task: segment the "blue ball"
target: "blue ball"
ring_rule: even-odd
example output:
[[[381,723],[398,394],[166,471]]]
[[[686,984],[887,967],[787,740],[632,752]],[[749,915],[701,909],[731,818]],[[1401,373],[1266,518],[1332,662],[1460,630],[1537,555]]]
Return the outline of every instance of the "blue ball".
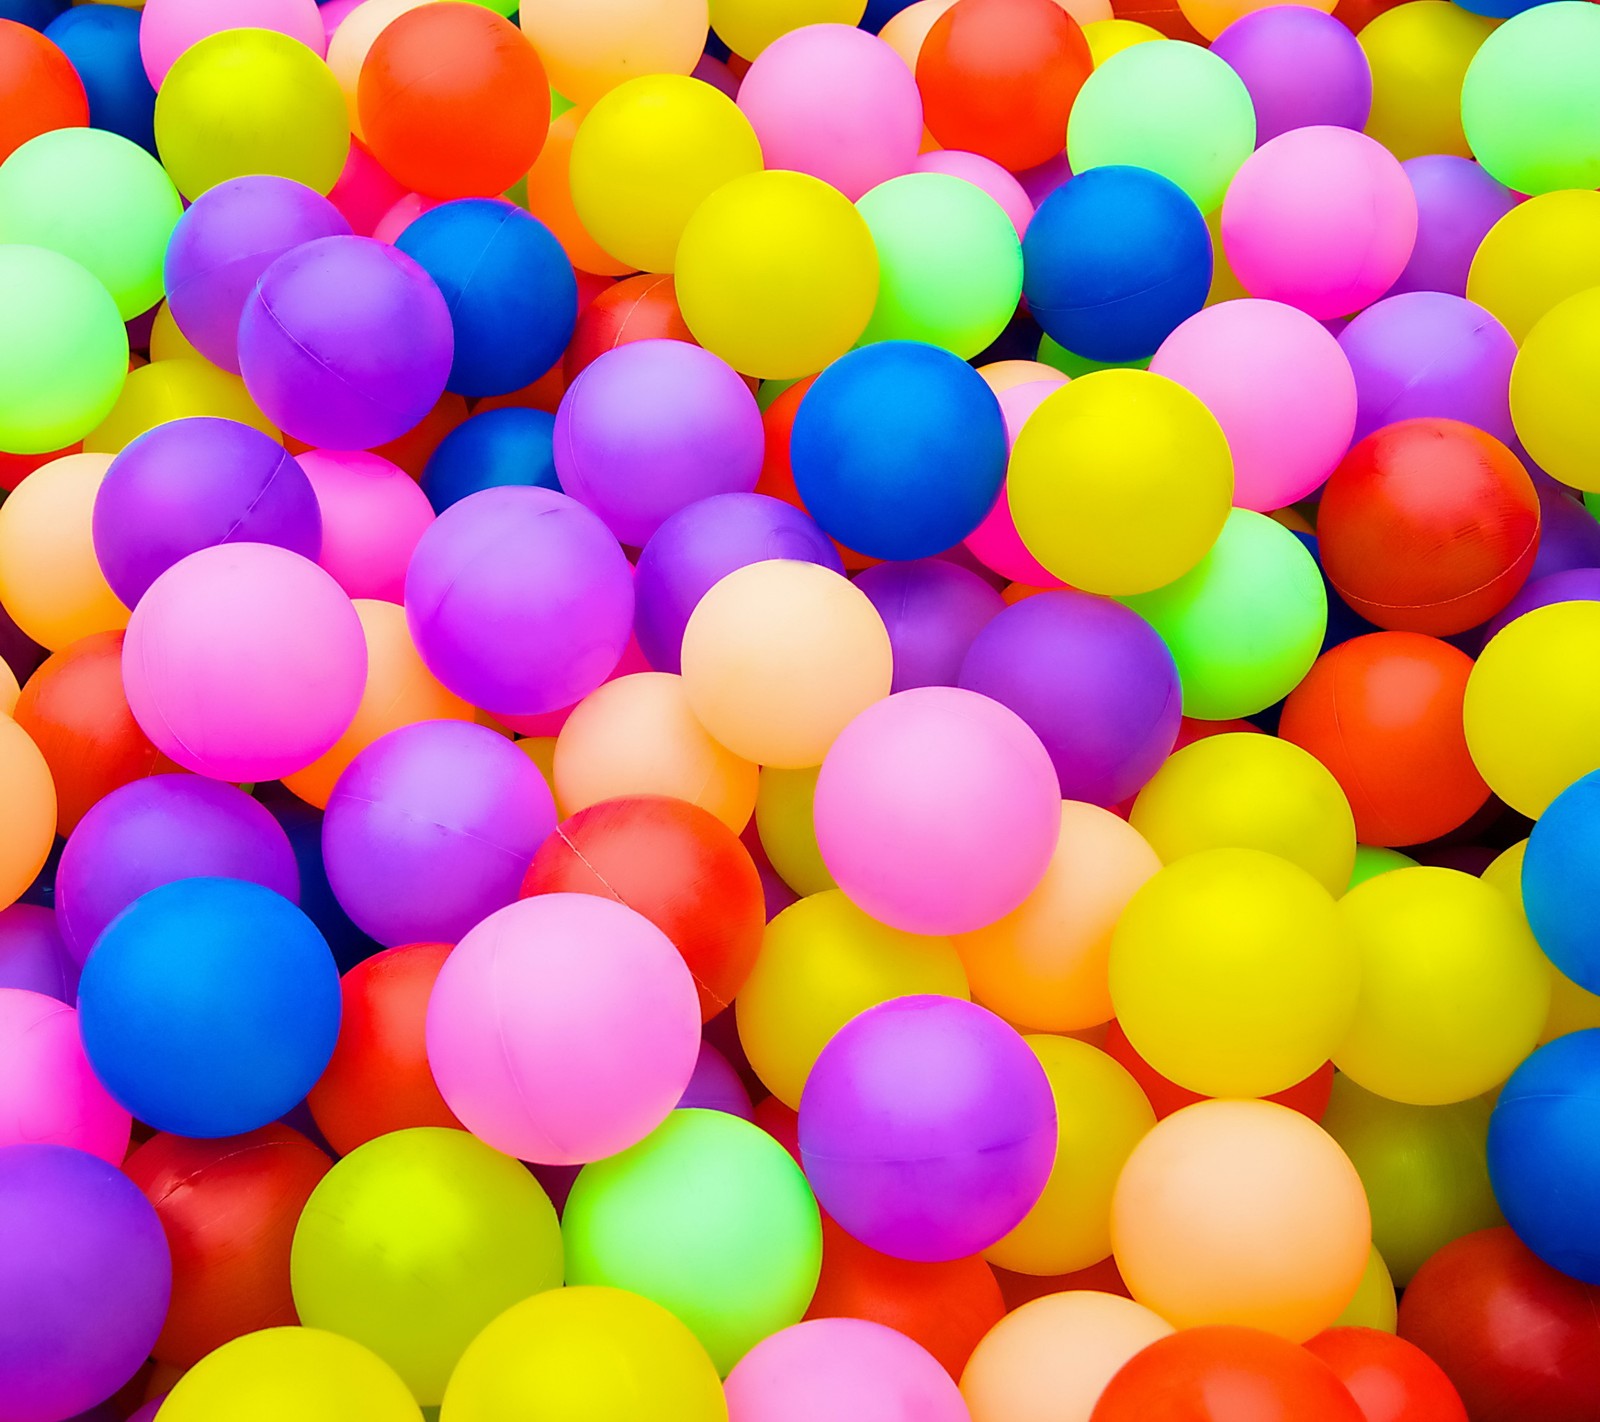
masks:
[[[913,0],[868,0],[865,11],[858,27],[876,35],[890,19],[913,3]]]
[[[43,32],[67,7],[70,0],[0,0],[0,19],[18,23]]]
[[[1097,361],[1129,361],[1151,356],[1170,332],[1203,307],[1212,279],[1212,246],[1205,220],[1195,203],[1171,181],[1146,169],[1108,165],[1074,176],[1047,197],[1030,222],[1024,238],[1024,294],[1033,317],[1050,337],[1075,354]]]
[[[577,315],[577,286],[572,266],[559,242],[541,222],[505,201],[474,198],[443,203],[409,224],[394,245],[419,263],[436,282],[448,303],[454,327],[455,354],[446,389],[470,397],[494,396],[522,389],[545,373],[561,357],[573,333]]]
[[[1558,1037],[1529,1056],[1505,1084],[1491,1116],[1488,1138],[1488,1165],[1491,1184],[1506,1221],[1529,1248],[1549,1265],[1588,1284],[1600,1284],[1600,1028]]]
[[[45,28],[45,35],[64,52],[82,80],[88,100],[91,126],[115,133],[156,154],[153,124],[155,93],[145,70],[139,48],[140,11],[113,5],[88,3],[67,10]]]
[[[96,1074],[117,1101],[151,1127],[195,1138],[227,1137],[266,1125],[294,1107],[316,1083],[331,1056],[341,1023],[340,976],[326,942],[307,916],[285,898],[253,882],[197,877],[166,884],[143,895],[113,920],[97,941],[82,972],[78,1008],[85,1050]]]
[[[892,341],[871,344],[845,355],[825,369],[802,398],[792,430],[790,456],[797,490],[806,509],[825,532],[853,551],[885,560],[914,560],[947,551],[973,531],[992,508],[1003,485],[1008,455],[1007,435],[997,398],[974,368],[946,350],[920,342]]]
[[[1600,992],[1600,915],[1594,910],[1600,890],[1600,774],[1599,770],[1579,779],[1558,795],[1535,824],[1527,844],[1521,878],[1523,901],[1528,922],[1542,950],[1563,974],[1591,992]]]
[[[446,435],[426,464],[419,484],[438,514],[470,494],[507,485],[541,487],[561,493],[553,453],[554,416],[543,411],[510,406],[473,415]]]

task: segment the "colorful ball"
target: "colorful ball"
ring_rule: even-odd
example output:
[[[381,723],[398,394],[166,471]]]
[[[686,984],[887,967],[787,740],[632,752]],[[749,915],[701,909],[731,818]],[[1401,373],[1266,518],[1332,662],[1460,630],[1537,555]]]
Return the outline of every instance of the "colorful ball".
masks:
[[[6,784],[12,809],[0,827],[0,904],[12,905],[29,887],[45,863],[52,846],[56,816],[56,795],[48,764],[26,731],[9,717],[0,717],[0,775]]]
[[[0,128],[0,162],[34,136],[57,129],[87,125],[90,116],[85,86],[65,52],[36,29],[7,18],[0,22],[0,110],[5,116]]]
[[[402,602],[406,569],[424,530],[433,522],[433,509],[414,479],[386,458],[365,452],[312,450],[299,454],[295,460],[309,482],[321,515],[321,546],[317,561],[352,599],[380,599],[397,605]]]
[[[1317,7],[1275,5],[1251,10],[1232,20],[1213,40],[1211,53],[1225,62],[1244,82],[1255,112],[1255,143],[1259,145],[1295,128],[1326,125],[1362,130],[1372,107],[1373,78],[1366,56],[1348,25]]]
[[[0,911],[0,986],[47,996],[69,1005],[76,1000],[78,968],[68,953],[57,929],[54,910],[31,904],[14,904]]]
[[[1600,296],[1593,288],[1556,303],[1528,332],[1517,355],[1511,377],[1511,413],[1517,437],[1537,466],[1563,482],[1582,489],[1600,481],[1590,464],[1597,446],[1593,432],[1576,419],[1569,403],[1600,366],[1600,347],[1590,327]]]
[[[0,1058],[5,1066],[0,1082],[0,1149],[21,1144],[46,1144],[70,1147],[119,1165],[127,1151],[131,1122],[127,1112],[110,1097],[95,1076],[84,1051],[75,1008],[40,993],[9,987],[0,989]]]
[[[420,488],[438,514],[471,494],[504,486],[536,486],[560,492],[554,459],[554,415],[546,411],[512,406],[498,409],[481,409],[450,431],[429,456],[420,478]]]
[[[1414,157],[1403,164],[1418,202],[1418,233],[1410,260],[1388,293],[1392,295],[1410,291],[1435,290],[1469,298],[1492,312],[1516,339],[1525,334],[1507,307],[1492,299],[1486,282],[1482,288],[1468,275],[1482,244],[1507,213],[1522,206],[1515,194],[1487,174],[1476,162],[1458,155],[1440,154]],[[1519,264],[1515,274],[1508,274],[1508,283],[1521,281],[1528,268]],[[1549,261],[1549,253],[1541,250],[1541,260]]]
[[[889,634],[895,664],[891,692],[927,685],[957,685],[963,660],[978,633],[1005,607],[1000,594],[982,576],[949,560],[935,557],[907,562],[877,564],[858,575],[855,583],[872,601]]]
[[[1417,1347],[1386,1332],[1370,1328],[1336,1327],[1309,1341],[1305,1348],[1333,1370],[1367,1416],[1391,1417],[1396,1422],[1421,1422],[1425,1418],[1445,1422],[1467,1422],[1468,1415],[1458,1393],[1438,1365]]]
[[[1522,904],[1530,927],[1541,949],[1562,974],[1592,992],[1600,985],[1600,961],[1584,909],[1584,888],[1595,874],[1597,796],[1600,780],[1592,771],[1563,790],[1541,814],[1529,836],[1520,878]]]
[[[536,48],[548,72],[551,88],[574,104],[588,106],[606,92],[632,77],[654,74],[690,74],[701,55],[707,40],[707,8],[698,0],[618,0],[600,12],[585,0],[552,0],[518,16],[521,26]]]
[[[1473,151],[1462,129],[1463,79],[1493,25],[1465,7],[1428,1],[1418,4],[1398,5],[1377,14],[1360,29],[1359,41],[1372,70],[1373,101],[1366,131],[1400,160],[1429,154],[1468,156]]]
[[[863,18],[867,0],[711,0],[709,15],[713,29],[733,53],[750,60],[758,58],[772,42],[797,29],[823,23],[854,25]]]
[[[288,35],[321,56],[326,50],[326,36],[314,0],[232,0],[224,12],[197,0],[146,0],[140,17],[139,50],[150,83],[159,88],[169,70],[183,52],[202,39],[226,29],[251,28],[276,31]]]
[[[1600,194],[1590,190],[1561,190],[1502,207],[1469,256],[1466,295],[1495,316],[1518,343],[1522,343],[1539,320],[1555,306],[1600,282],[1600,264],[1596,261],[1594,242],[1600,231]]]

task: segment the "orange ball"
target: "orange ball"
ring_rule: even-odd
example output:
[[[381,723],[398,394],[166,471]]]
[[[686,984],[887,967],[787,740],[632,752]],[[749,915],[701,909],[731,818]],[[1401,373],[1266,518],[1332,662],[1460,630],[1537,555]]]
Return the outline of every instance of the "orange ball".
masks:
[[[697,345],[680,310],[671,274],[641,273],[612,284],[581,311],[563,361],[563,373],[569,386],[597,357],[626,343],[647,339],[670,339]]]
[[[0,818],[0,909],[10,906],[26,891],[45,862],[54,838],[56,819],[56,793],[46,760],[26,731],[9,716],[0,716],[0,800],[6,807]]]
[[[0,19],[0,162],[33,137],[58,128],[84,126],[89,122],[88,100],[82,82],[67,56],[38,30],[9,20]]]
[[[528,211],[548,227],[557,238],[575,268],[583,272],[613,276],[632,272],[632,267],[612,257],[590,236],[577,215],[569,182],[571,150],[584,111],[572,108],[551,123],[545,145],[527,175]]]

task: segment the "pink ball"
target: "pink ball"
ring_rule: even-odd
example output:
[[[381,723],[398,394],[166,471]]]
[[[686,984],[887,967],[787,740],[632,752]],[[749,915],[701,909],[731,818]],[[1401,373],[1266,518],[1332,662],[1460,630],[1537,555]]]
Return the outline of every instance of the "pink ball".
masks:
[[[1305,312],[1276,301],[1242,298],[1206,308],[1179,325],[1162,344],[1148,367],[1195,393],[1221,425],[1235,461],[1235,506],[1267,513],[1291,504],[1318,489],[1347,453],[1355,426],[1358,396],[1353,371],[1337,339]]]
[[[654,924],[619,902],[585,894],[557,893],[525,899],[491,914],[465,936],[444,963],[429,1000],[426,1027],[427,1057],[440,1093],[466,1128],[497,1150],[540,1164],[573,1165],[608,1157],[640,1140],[662,1122],[681,1098],[695,1069],[700,1041],[700,1009],[693,978],[670,939]]]
[[[1010,220],[1020,241],[1036,209],[1026,190],[1013,174],[990,159],[978,154],[957,150],[940,149],[918,156],[913,171],[942,173],[960,178],[983,190],[996,201]]]
[[[228,29],[252,28],[276,31],[300,41],[320,57],[325,56],[328,37],[316,0],[146,0],[140,20],[139,43],[142,62],[152,85],[159,88],[168,70],[182,53],[199,40]]]
[[[1222,241],[1230,268],[1250,295],[1288,303],[1319,319],[1349,315],[1381,296],[1404,271],[1416,239],[1418,216],[1415,194],[1400,161],[1373,138],[1343,127],[1319,126],[1291,130],[1269,141],[1248,157],[1233,179],[1222,208]]]
[[[822,859],[844,893],[871,917],[911,933],[938,935],[970,932],[991,924],[1020,905],[1039,882],[1054,852],[1060,829],[1059,783],[1049,755],[1037,736],[1013,711],[978,693],[951,687],[924,687],[894,694],[860,713],[837,738],[823,762],[814,796],[814,823]]]
[[[312,450],[296,457],[314,489],[322,516],[322,545],[318,561],[351,599],[379,599],[402,605],[405,574],[416,545],[435,515],[427,496],[405,471],[381,456],[369,452]]]
[[[790,31],[769,45],[751,65],[739,88],[738,103],[759,137],[766,167],[808,173],[834,186],[853,202],[879,183],[911,171],[916,160],[923,129],[922,103],[913,73],[884,41],[857,28],[839,24],[817,24]]]
[[[444,200],[428,197],[412,192],[406,192],[387,210],[374,226],[372,234],[375,239],[393,245],[409,226],[428,212],[441,205]]]
[[[1040,564],[1024,544],[1016,529],[1006,494],[1003,488],[1001,495],[990,512],[965,541],[966,548],[980,563],[1010,580],[1041,588],[1059,588],[1065,585]],[[1009,444],[1013,444],[1025,421],[1049,394],[1067,383],[1067,377],[1042,379],[1006,389],[998,395]]]
[[[0,988],[0,1148],[21,1144],[49,1144],[71,1147],[97,1156],[120,1167],[130,1139],[131,1117],[107,1092],[93,1072],[83,1048],[76,1009],[53,998],[22,989]]]
[[[350,599],[327,572],[303,557],[272,545],[241,543],[216,546],[191,554],[159,576],[142,597],[128,624],[122,656],[124,690],[134,717],[159,750],[185,768],[215,779],[238,783],[274,780],[303,768],[331,748],[351,722],[365,687],[367,664],[365,637]]]
[[[944,1367],[916,1342],[887,1326],[857,1318],[821,1318],[797,1324],[765,1338],[739,1362],[725,1383],[730,1422],[811,1422],[820,1418],[850,1418],[854,1422],[971,1422],[962,1394]]]
[[[345,165],[338,180],[328,195],[328,199],[346,219],[355,235],[370,236],[381,221],[407,194],[407,190],[387,172],[358,139],[352,139]]]
[[[347,16],[361,4],[364,0],[325,0],[319,5],[320,15],[327,39],[331,41],[334,32]]]

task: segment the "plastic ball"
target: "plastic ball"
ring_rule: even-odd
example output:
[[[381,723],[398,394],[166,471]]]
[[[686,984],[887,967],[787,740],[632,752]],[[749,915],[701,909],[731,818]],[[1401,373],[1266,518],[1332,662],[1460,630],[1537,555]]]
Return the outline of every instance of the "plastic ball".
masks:
[[[1492,312],[1518,340],[1524,334],[1509,306],[1498,301],[1499,284],[1475,284],[1469,273],[1482,244],[1507,213],[1526,204],[1469,158],[1445,154],[1416,157],[1403,164],[1418,202],[1418,233],[1410,260],[1388,294],[1419,290],[1435,290],[1469,298]],[[1519,264],[1505,284],[1520,283],[1527,268]],[[1550,261],[1551,253],[1541,244],[1541,261]]]
[[[569,386],[599,356],[624,344],[644,339],[666,338],[695,343],[678,306],[674,281],[670,274],[642,273],[613,282],[581,308],[574,333],[562,361],[562,372]]]
[[[1518,343],[1523,342],[1544,315],[1561,303],[1600,282],[1600,262],[1596,261],[1594,243],[1600,232],[1600,195],[1590,190],[1562,190],[1503,207],[1471,254],[1465,294],[1494,315]]]
[[[867,1246],[898,1257],[928,1261],[956,1259],[991,1246],[1020,1223],[1046,1186],[1057,1146],[1056,1112],[1045,1070],[1023,1040],[1000,1020],[977,1006],[944,997],[913,996],[894,999],[859,1015],[838,1032],[824,1049],[806,1083],[800,1111],[800,1148],[807,1175],[825,1211]],[[931,1090],[934,1080],[961,1084],[958,1090]]]
[[[435,512],[440,513],[471,494],[508,485],[535,486],[560,492],[554,459],[554,415],[543,410],[511,407],[479,411],[449,432],[428,458],[419,483]]]
[[[42,868],[51,849],[56,818],[56,796],[48,764],[25,730],[8,717],[0,717],[0,777],[7,787],[10,810],[0,830],[0,904],[11,905],[24,893]]]
[[[1395,1287],[1382,1257],[1374,1246],[1369,1255],[1368,1267],[1354,1297],[1335,1323],[1336,1327],[1370,1328],[1392,1334],[1397,1330],[1397,1301]]]
[[[1467,1422],[1467,1413],[1458,1393],[1438,1365],[1417,1347],[1386,1332],[1370,1328],[1336,1327],[1307,1342],[1306,1348],[1335,1372],[1367,1417],[1382,1422]]]
[[[803,897],[838,887],[823,862],[817,843],[813,815],[815,787],[821,767],[796,770],[767,769],[760,772],[755,812],[755,824],[763,852],[784,882]]]
[[[1564,789],[1540,815],[1528,840],[1520,876],[1521,899],[1529,925],[1543,952],[1563,975],[1591,992],[1600,984],[1600,960],[1583,907],[1585,886],[1593,879],[1595,855],[1594,836],[1596,791],[1600,789],[1600,778],[1591,772]]]
[[[1327,125],[1362,130],[1372,106],[1373,80],[1367,57],[1348,26],[1319,7],[1273,5],[1263,9],[1251,9],[1234,19],[1212,40],[1211,53],[1224,61],[1244,82],[1255,112],[1255,144],[1260,144],[1294,128]]]
[[[0,106],[5,118],[0,124],[0,163],[29,139],[54,129],[87,125],[90,111],[84,85],[66,53],[36,29],[8,18],[0,20]]]
[[[54,910],[31,904],[14,904],[0,911],[0,986],[47,996],[70,1006],[76,999],[78,967],[68,953],[57,929]]]
[[[978,188],[1000,205],[1012,226],[1020,243],[1034,212],[1034,203],[1015,176],[989,158],[959,150],[936,149],[919,155],[913,167],[914,172],[941,174],[956,177]]]
[[[889,634],[894,658],[893,692],[926,685],[956,685],[963,660],[975,637],[1005,606],[999,593],[982,576],[947,559],[935,557],[905,562],[881,563],[865,570],[854,581],[872,601]]]
[[[49,1144],[76,1148],[119,1166],[127,1150],[130,1126],[129,1114],[109,1096],[95,1076],[84,1053],[76,1011],[70,1005],[39,993],[10,987],[0,989],[0,1058],[5,1066],[0,1087],[0,1149],[20,1144]]]
[[[139,49],[150,83],[158,87],[181,54],[198,41],[225,29],[250,28],[276,31],[292,37],[321,57],[326,48],[326,39],[314,0],[230,0],[225,10],[194,0],[145,0],[139,31]]]
[[[1600,302],[1600,293],[1592,288],[1559,302],[1537,321],[1525,337],[1513,367],[1511,379],[1511,411],[1517,437],[1539,467],[1561,481],[1581,489],[1600,482],[1591,464],[1597,445],[1594,435],[1577,419],[1568,403],[1600,367],[1600,342],[1595,341],[1589,325]]]
[[[519,17],[521,26],[536,48],[548,72],[551,88],[575,104],[587,107],[612,88],[638,75],[691,73],[704,48],[707,36],[707,10],[702,0],[614,0],[601,12],[583,0],[555,0],[551,3],[531,8]]]
[[[1473,152],[1463,131],[1463,78],[1493,25],[1463,7],[1427,0],[1386,9],[1361,28],[1358,39],[1372,70],[1373,104],[1366,131],[1403,161],[1431,153],[1466,157]]]
[[[170,420],[205,416],[228,419],[250,425],[277,440],[281,431],[259,410],[242,379],[197,357],[161,359],[131,371],[109,416],[83,439],[85,451],[117,454],[138,436]]]
[[[380,456],[364,452],[313,450],[300,454],[296,460],[311,485],[321,516],[321,545],[318,561],[352,599],[379,599],[396,604],[402,603],[405,573],[420,538],[435,517],[427,496],[402,469]]]

